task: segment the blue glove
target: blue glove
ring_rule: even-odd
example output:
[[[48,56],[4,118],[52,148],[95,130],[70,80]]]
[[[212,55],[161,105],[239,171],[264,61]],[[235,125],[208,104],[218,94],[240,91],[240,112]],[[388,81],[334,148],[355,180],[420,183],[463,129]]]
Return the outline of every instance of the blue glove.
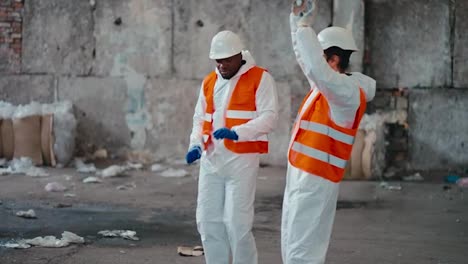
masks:
[[[223,128],[216,130],[213,134],[214,138],[217,139],[224,139],[224,138],[232,140],[238,140],[238,136],[235,131],[231,130],[227,128]]]
[[[186,160],[187,164],[190,164],[199,159],[200,159],[202,151],[200,147],[201,146],[193,146],[190,151],[186,154]]]

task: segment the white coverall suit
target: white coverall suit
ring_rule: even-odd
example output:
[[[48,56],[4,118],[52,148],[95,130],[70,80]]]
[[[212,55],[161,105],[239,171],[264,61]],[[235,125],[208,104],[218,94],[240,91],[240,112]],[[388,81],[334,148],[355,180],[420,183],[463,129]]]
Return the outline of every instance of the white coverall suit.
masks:
[[[254,238],[251,232],[254,214],[254,202],[259,162],[259,154],[236,154],[225,148],[223,140],[217,140],[213,138],[213,143],[207,150],[203,151],[200,163],[200,170],[196,218],[198,230],[203,244],[206,262],[208,264],[230,264],[229,257],[232,252],[233,264],[256,264],[258,257]],[[232,128],[237,134],[240,141],[250,141],[270,133],[276,125],[278,109],[277,97],[275,83],[272,77],[268,72],[264,72],[256,94],[257,117],[246,123]],[[246,62],[234,77],[228,80],[222,78],[216,68],[217,78],[214,90],[214,97],[213,132],[225,126],[225,114],[232,92],[241,76],[256,64],[248,51],[242,51],[243,58]],[[193,128],[190,139],[190,149],[195,146],[202,146],[202,127],[206,106],[205,98],[202,85],[193,120]]]
[[[293,166],[288,161],[287,179],[284,197],[282,217],[282,256],[284,264],[324,264],[333,225],[339,189],[339,184],[306,172]],[[319,92],[325,97],[330,107],[332,121],[345,128],[351,128],[360,104],[360,95],[359,86],[363,89],[367,101],[372,100],[375,94],[375,80],[361,73],[341,74],[330,67],[323,56],[323,50],[315,32],[311,27],[297,27],[292,13],[290,19],[293,47],[298,63],[306,76],[313,91],[306,101],[302,110],[298,115],[297,120],[301,119],[305,111]],[[300,128],[297,121],[292,133],[292,141]]]

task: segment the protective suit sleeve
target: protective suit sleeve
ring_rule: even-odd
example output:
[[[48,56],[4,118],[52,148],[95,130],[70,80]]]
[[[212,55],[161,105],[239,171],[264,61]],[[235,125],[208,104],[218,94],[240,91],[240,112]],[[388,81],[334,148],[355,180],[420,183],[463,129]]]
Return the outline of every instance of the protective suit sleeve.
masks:
[[[316,34],[311,27],[299,27],[296,32],[296,45],[297,53],[299,58],[298,61],[301,65],[306,76],[326,98],[329,103],[338,106],[350,106],[348,104],[359,105],[359,89],[356,89],[356,85],[346,74],[342,74],[333,70],[326,61],[323,56],[323,51]]]
[[[242,125],[232,127],[239,137],[238,141],[246,141],[253,140],[259,137],[270,133],[276,126],[278,118],[278,100],[275,81],[268,72],[264,72],[259,86],[256,93],[256,99],[257,117]]]
[[[193,124],[192,131],[190,137],[190,144],[188,149],[191,150],[193,147],[198,146],[202,146],[202,139],[203,125],[206,106],[205,95],[204,97],[203,90],[203,85],[202,83],[200,90],[197,102],[195,108],[193,119]]]

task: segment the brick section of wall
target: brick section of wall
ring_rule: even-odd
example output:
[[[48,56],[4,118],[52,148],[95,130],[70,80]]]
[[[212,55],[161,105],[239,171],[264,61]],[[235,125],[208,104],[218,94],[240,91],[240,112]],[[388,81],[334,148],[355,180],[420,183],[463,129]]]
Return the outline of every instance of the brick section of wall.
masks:
[[[382,112],[393,113],[390,118],[386,119],[385,139],[387,143],[386,146],[386,167],[406,168],[408,164],[409,153],[408,140],[409,142],[408,128],[408,110],[409,106],[408,99],[409,92],[408,89],[400,89],[396,88],[396,89],[387,90],[387,89],[378,90],[373,101],[368,104],[368,112],[373,113],[377,111]]]
[[[2,0],[0,3],[0,72],[7,72],[16,73],[20,71],[21,56],[22,50],[22,22],[24,5],[23,4],[23,0]]]

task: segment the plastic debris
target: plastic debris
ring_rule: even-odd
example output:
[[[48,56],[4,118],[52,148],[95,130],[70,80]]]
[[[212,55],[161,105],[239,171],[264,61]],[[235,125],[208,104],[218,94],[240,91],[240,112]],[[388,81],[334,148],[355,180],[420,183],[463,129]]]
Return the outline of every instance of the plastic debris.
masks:
[[[190,174],[185,170],[183,169],[175,169],[169,168],[161,173],[161,176],[164,177],[184,177]]]
[[[31,245],[27,244],[24,239],[19,241],[15,242],[10,242],[3,245],[3,247],[7,248],[18,249],[26,249],[31,247]]]
[[[103,149],[99,149],[94,152],[93,157],[95,159],[106,159],[108,158],[108,154],[107,150],[102,148]]]
[[[461,177],[457,175],[448,175],[444,177],[444,181],[447,183],[457,183],[457,182]]]
[[[380,185],[381,188],[388,190],[394,190],[398,191],[402,190],[402,186],[398,185],[391,185],[386,182],[381,182]]]
[[[127,190],[136,188],[136,185],[133,181],[132,183],[128,183],[124,185],[121,185],[115,188],[118,190]]]
[[[101,171],[100,174],[103,178],[114,177],[122,175],[127,169],[127,167],[123,166],[115,165],[113,165]]]
[[[461,178],[457,181],[457,185],[463,188],[468,188],[468,178]]]
[[[83,173],[94,173],[96,172],[96,168],[94,164],[91,163],[89,164],[84,163],[82,159],[76,158],[75,161],[75,168],[76,168],[78,172]]]
[[[71,181],[73,177],[74,176],[68,175],[64,175],[65,180],[67,181]]]
[[[0,176],[12,174],[13,172],[10,167],[8,168],[0,168]]]
[[[0,167],[5,167],[7,164],[7,160],[3,158],[0,158]]]
[[[196,257],[203,256],[204,254],[204,250],[202,246],[197,246],[193,247],[187,246],[180,246],[177,248],[177,252],[180,256],[189,257]]]
[[[404,177],[403,178],[404,181],[424,181],[424,179],[421,175],[420,173],[414,173],[416,174]]]
[[[163,170],[166,168],[162,165],[157,163],[155,165],[154,163],[151,167],[151,171],[154,172],[158,172]]]
[[[64,231],[62,234],[62,241],[65,241],[69,243],[70,244],[82,244],[85,242],[84,238],[77,235],[73,233],[68,231]]]
[[[83,244],[84,242],[84,238],[80,237],[73,233],[66,231],[62,233],[62,238],[58,239],[54,236],[37,237],[33,239],[25,240],[25,244],[26,243],[33,246],[43,247],[56,248],[65,247],[71,244]]]
[[[10,163],[10,167],[6,170],[8,170],[13,174],[26,174],[27,176],[36,177],[46,177],[50,176],[44,169],[34,166],[33,162],[30,158],[24,157],[22,157],[18,159],[13,159]]]
[[[140,240],[138,239],[140,238],[136,237],[136,233],[135,231],[127,230],[105,230],[103,231],[99,231],[98,234],[103,236],[106,237],[121,237],[125,239],[136,241]]]
[[[48,192],[63,192],[68,189],[67,188],[67,187],[57,182],[53,182],[49,183],[45,186],[45,190]]]
[[[18,211],[16,214],[16,216],[29,219],[33,219],[37,218],[34,210],[32,209],[31,209],[27,211]]]
[[[52,109],[54,116],[53,126],[54,142],[54,152],[56,156],[58,163],[65,165],[69,163],[73,157],[75,149],[75,140],[77,121],[73,113],[73,106],[71,101],[63,101],[49,105]],[[43,113],[44,111],[44,106],[43,107]]]
[[[96,177],[88,177],[84,179],[83,182],[84,183],[100,183],[103,181]]]
[[[65,193],[64,196],[65,197],[71,198],[76,197],[76,194],[69,193]]]
[[[16,109],[13,115],[13,119],[19,119],[24,118],[30,116],[37,115],[41,115],[42,113],[42,107],[38,102],[34,102],[34,101],[29,104],[25,105],[19,105]]]
[[[139,163],[134,163],[128,162],[126,166],[128,169],[135,170],[141,170],[143,168],[143,164]]]

